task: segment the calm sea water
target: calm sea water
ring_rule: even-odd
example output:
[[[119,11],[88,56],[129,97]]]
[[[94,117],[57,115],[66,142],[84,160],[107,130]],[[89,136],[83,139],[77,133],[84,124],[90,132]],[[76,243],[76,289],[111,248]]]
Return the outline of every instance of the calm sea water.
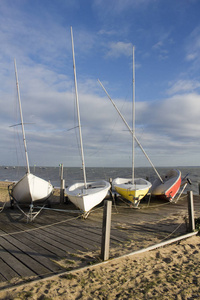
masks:
[[[131,168],[103,168],[87,168],[86,171],[87,177],[87,181],[93,181],[103,179],[109,181],[109,178],[124,177],[131,177]],[[32,167],[30,172],[46,180],[50,180],[52,184],[56,187],[60,186],[60,167]],[[182,178],[186,176],[192,181],[192,185],[187,185],[186,191],[191,190],[195,194],[199,194],[199,190],[198,186],[200,182],[200,167],[176,167],[182,172]],[[0,181],[17,181],[24,175],[26,171],[25,167],[8,167],[0,166]],[[79,181],[83,181],[83,173],[80,168],[64,167],[64,177],[66,186],[67,186]],[[146,168],[135,168],[135,177],[140,177],[144,178],[148,177],[149,181],[152,183],[157,176],[155,172],[152,168],[144,167]],[[160,175],[164,175],[170,168],[164,167],[166,168],[157,168]]]

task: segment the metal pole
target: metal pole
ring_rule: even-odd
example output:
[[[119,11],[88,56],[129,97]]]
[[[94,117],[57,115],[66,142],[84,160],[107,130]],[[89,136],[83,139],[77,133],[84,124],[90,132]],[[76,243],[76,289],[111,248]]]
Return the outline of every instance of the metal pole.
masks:
[[[78,96],[77,81],[76,74],[75,57],[74,48],[73,35],[72,26],[71,29],[71,34],[72,48],[73,60],[74,78],[75,85],[76,101],[77,113],[79,129],[79,134],[81,150],[82,162],[83,171],[84,183],[86,190],[87,188],[86,174],[85,167],[84,155],[83,146],[82,136],[81,127],[80,115],[79,104]]]
[[[134,157],[135,159],[134,152],[135,154],[134,150],[134,146],[135,138],[134,140],[135,132],[135,67],[134,63],[135,61],[134,46],[133,48],[133,93],[132,110],[132,184],[134,184]]]
[[[132,130],[121,113],[116,105],[112,99],[107,92],[105,88],[99,79],[98,80],[98,81],[102,87],[106,94],[117,111],[120,116],[127,127],[131,134],[133,134]],[[153,164],[145,151],[139,141],[135,135],[134,134],[134,138],[137,143],[147,159],[153,168],[161,182],[163,183],[163,179],[161,177]]]
[[[26,141],[24,126],[22,110],[21,103],[20,92],[19,87],[18,76],[17,71],[16,60],[14,60],[15,70],[16,82],[18,97],[19,107],[20,113],[21,123],[23,138],[25,153],[27,168],[27,173],[30,173],[29,161],[28,156]]]

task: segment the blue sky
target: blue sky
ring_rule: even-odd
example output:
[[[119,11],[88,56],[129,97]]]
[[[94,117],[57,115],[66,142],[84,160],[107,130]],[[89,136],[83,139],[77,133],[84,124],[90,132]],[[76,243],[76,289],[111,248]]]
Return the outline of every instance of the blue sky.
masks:
[[[99,84],[97,80],[100,79],[128,122],[132,127],[132,47],[135,46],[136,135],[155,166],[200,166],[200,21],[199,17],[200,5],[199,0],[106,0],[75,0],[0,0],[0,106],[0,137],[1,141],[0,158],[0,165],[21,165],[25,163],[20,127],[8,127],[19,122],[19,117],[14,69],[14,58],[16,58],[24,120],[25,126],[30,165],[57,166],[62,163],[66,166],[80,166],[81,164],[77,130],[69,130],[77,125],[74,101],[75,100],[70,28],[73,27],[80,108],[86,166],[131,167],[131,136]],[[135,166],[149,166],[148,162],[137,145],[135,152]]]

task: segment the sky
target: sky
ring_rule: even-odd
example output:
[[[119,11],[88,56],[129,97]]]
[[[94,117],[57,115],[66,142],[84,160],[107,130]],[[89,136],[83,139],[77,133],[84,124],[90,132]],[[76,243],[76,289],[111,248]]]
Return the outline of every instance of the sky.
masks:
[[[0,165],[26,165],[20,126],[12,126],[20,123],[14,64],[14,58],[16,61],[27,146],[30,165],[45,166],[58,166],[61,162],[66,167],[81,167],[80,144],[78,135],[70,28],[73,27],[78,93],[83,143],[86,167],[132,167],[132,136],[98,82],[100,80],[132,129],[133,77],[133,45],[135,50],[135,133],[140,143],[155,166],[200,166],[200,16],[200,0],[105,0],[0,0],[0,138],[1,142],[0,155]],[[135,142],[135,167],[146,167],[151,166],[139,147]]]

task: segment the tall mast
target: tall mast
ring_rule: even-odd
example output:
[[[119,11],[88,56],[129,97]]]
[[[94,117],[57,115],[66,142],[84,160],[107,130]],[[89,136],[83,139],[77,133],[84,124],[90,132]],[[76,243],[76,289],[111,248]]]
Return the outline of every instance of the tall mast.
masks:
[[[80,144],[81,148],[82,164],[83,171],[84,181],[85,188],[87,188],[86,175],[85,167],[84,156],[83,145],[82,138],[81,125],[80,116],[79,107],[78,94],[77,83],[76,74],[75,59],[74,48],[73,35],[72,26],[71,28],[71,37],[72,45],[73,63],[74,74],[75,88],[76,100],[77,114],[78,120],[79,132]]]
[[[123,116],[119,110],[115,103],[110,96],[103,85],[99,79],[98,80],[98,81],[106,94],[116,110],[117,110],[118,113],[122,119],[124,123],[127,127],[133,137],[133,132],[132,130]],[[159,178],[162,183],[163,183],[163,180],[156,169],[152,162],[143,148],[136,136],[134,134],[134,138],[140,148],[151,165]]]
[[[18,98],[20,113],[21,123],[23,138],[25,153],[27,168],[27,173],[30,173],[29,161],[28,156],[26,141],[25,134],[23,118],[21,103],[19,87],[17,71],[16,62],[15,58],[14,60],[15,70],[16,81],[16,85],[17,89]]]
[[[134,46],[133,49],[133,100],[132,107],[133,105],[132,118],[132,123],[133,121],[132,128],[132,184],[134,184],[134,145],[135,129],[135,72],[134,55]]]

